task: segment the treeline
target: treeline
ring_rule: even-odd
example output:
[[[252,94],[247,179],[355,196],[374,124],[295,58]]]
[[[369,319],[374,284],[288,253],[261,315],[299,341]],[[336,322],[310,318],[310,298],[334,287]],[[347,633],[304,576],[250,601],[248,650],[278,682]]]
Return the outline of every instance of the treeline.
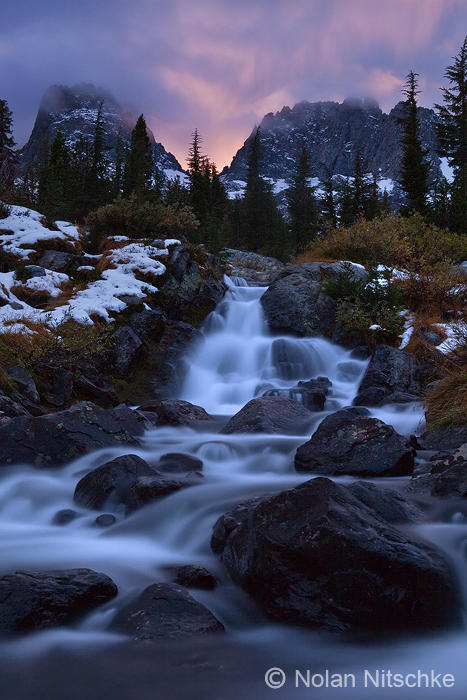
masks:
[[[379,193],[376,174],[370,176],[359,149],[355,158],[353,176],[336,181],[329,172],[319,195],[310,183],[312,176],[306,144],[302,143],[293,174],[280,209],[269,182],[260,176],[262,159],[261,130],[257,128],[250,139],[246,186],[242,197],[229,199],[215,165],[202,151],[202,141],[198,131],[194,132],[187,159],[189,187],[177,180],[167,182],[154,164],[152,148],[143,115],[139,117],[128,142],[119,137],[115,148],[108,149],[101,104],[98,110],[92,140],[81,137],[70,147],[59,128],[50,143],[46,137],[36,160],[22,178],[16,178],[16,154],[12,131],[12,115],[5,100],[0,100],[0,197],[7,201],[35,206],[51,221],[66,219],[89,224],[96,248],[105,233],[137,235],[139,230],[188,236],[193,243],[202,243],[211,250],[233,247],[259,251],[285,259],[310,245],[319,233],[329,228],[348,227],[360,218],[371,220],[391,211],[388,195]],[[419,213],[427,220],[458,233],[466,233],[465,216],[467,200],[467,37],[445,74],[449,86],[442,88],[442,104],[435,105],[437,116],[438,154],[446,159],[453,172],[452,182],[434,176],[421,140],[417,109],[418,75],[411,70],[404,86],[404,111],[400,121],[402,128],[402,156],[400,186],[406,198],[400,215]]]

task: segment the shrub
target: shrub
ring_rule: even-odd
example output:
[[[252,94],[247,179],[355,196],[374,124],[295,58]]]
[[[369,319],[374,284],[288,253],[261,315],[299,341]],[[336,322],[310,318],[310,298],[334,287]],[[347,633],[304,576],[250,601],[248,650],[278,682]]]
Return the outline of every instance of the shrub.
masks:
[[[430,262],[420,261],[417,270],[410,273],[406,278],[399,281],[400,287],[405,291],[408,304],[411,310],[427,314],[433,314],[441,316],[448,311],[461,311],[467,307],[467,286],[465,277],[461,274],[454,271],[451,263],[444,260],[436,262]]]

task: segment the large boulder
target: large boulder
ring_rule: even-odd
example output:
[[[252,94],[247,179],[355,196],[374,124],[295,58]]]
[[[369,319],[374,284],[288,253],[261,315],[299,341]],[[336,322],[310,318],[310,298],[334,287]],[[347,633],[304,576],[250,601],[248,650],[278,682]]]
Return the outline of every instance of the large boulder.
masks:
[[[149,586],[133,601],[120,610],[112,622],[111,628],[117,632],[129,635],[138,642],[153,642],[169,639],[183,639],[223,632],[224,627],[207,608],[193,598],[184,588],[172,583],[157,583]]]
[[[151,362],[153,369],[153,379],[154,393],[157,398],[167,398],[176,394],[182,383],[188,369],[187,354],[188,348],[204,339],[201,331],[190,324],[181,321],[168,326],[163,334],[157,350],[151,356]]]
[[[37,417],[20,416],[13,418],[0,428],[0,464],[27,463],[39,467],[58,467],[88,452],[105,447],[113,447],[125,444],[139,445],[139,438],[150,424],[142,413],[134,411],[123,405],[110,409],[103,409],[89,402],[80,402],[65,410]]]
[[[114,459],[93,470],[80,479],[75,488],[74,499],[77,504],[86,508],[101,509],[111,497],[116,504],[125,502],[130,485],[139,477],[153,475],[154,471],[145,461],[136,455],[128,454]]]
[[[421,449],[425,450],[448,451],[457,449],[467,442],[467,425],[459,425],[457,426],[444,426],[437,428],[429,427],[422,436],[417,439]]]
[[[107,381],[105,377],[101,376],[90,378],[81,374],[79,377],[75,377],[73,385],[75,390],[81,398],[95,403],[104,408],[111,408],[119,404],[118,396],[112,386]]]
[[[354,401],[354,405],[363,405],[376,406],[394,400],[393,394],[408,392],[413,388],[413,380],[414,358],[411,354],[387,345],[380,345],[375,350],[360,384],[357,396]]]
[[[131,327],[126,325],[118,328],[113,336],[114,350],[113,364],[119,376],[123,377],[127,376],[139,353],[143,344],[141,340]]]
[[[126,514],[129,514],[151,502],[157,501],[180,490],[194,485],[199,484],[202,475],[196,472],[188,475],[177,478],[165,475],[155,470],[151,476],[143,476],[136,479],[131,483],[125,496],[125,500],[122,499],[126,507]]]
[[[313,413],[300,403],[292,399],[278,396],[264,396],[251,400],[236,414],[231,418],[221,432],[225,434],[240,433],[258,433],[300,434],[308,428],[313,418]]]
[[[164,313],[161,309],[148,309],[131,315],[129,321],[129,325],[139,338],[146,344],[155,343],[159,341],[165,328],[166,322],[166,317]]]
[[[299,471],[331,475],[384,476],[398,476],[411,474],[413,470],[415,450],[406,438],[400,435],[390,426],[378,419],[359,415],[352,409],[343,409],[326,417],[311,438],[297,449],[295,457],[295,468]]]
[[[341,632],[357,632],[368,631],[373,634],[442,628],[460,623],[460,598],[454,577],[443,557],[430,545],[408,536],[386,520],[375,507],[370,507],[356,490],[320,477],[277,495],[253,500],[224,517],[229,522],[216,524],[212,543],[234,580],[253,596],[267,614],[281,621]]]
[[[318,412],[324,409],[326,398],[330,391],[332,384],[328,378],[324,377],[317,377],[317,378],[305,381],[299,381],[297,385],[289,389],[269,389],[262,395],[267,396],[285,396],[296,400],[302,403],[308,410]]]
[[[265,256],[249,251],[244,251],[232,249],[224,249],[221,253],[222,258],[228,263],[229,267],[228,274],[232,277],[242,278],[251,286],[267,286],[274,282],[284,270],[285,265],[277,259]]]
[[[426,468],[422,470],[414,476],[408,486],[408,490],[414,492],[422,492],[429,493],[433,496],[440,498],[449,498],[454,499],[463,498],[467,498],[467,442],[451,454],[432,461],[426,464]]]
[[[23,633],[68,624],[117,596],[117,587],[107,575],[87,569],[71,569],[60,571],[30,572],[20,572],[0,577],[0,634]]]
[[[6,366],[6,374],[17,384],[19,392],[27,399],[34,403],[40,403],[40,398],[34,379],[28,371],[19,365]]]
[[[76,265],[79,261],[79,257],[71,253],[53,250],[45,250],[39,261],[39,265],[50,270],[62,273],[68,272],[72,266]]]
[[[200,406],[195,405],[183,400],[175,399],[161,399],[144,403],[140,406],[140,410],[148,414],[157,426],[168,425],[186,425],[198,421],[210,420],[210,415]]]

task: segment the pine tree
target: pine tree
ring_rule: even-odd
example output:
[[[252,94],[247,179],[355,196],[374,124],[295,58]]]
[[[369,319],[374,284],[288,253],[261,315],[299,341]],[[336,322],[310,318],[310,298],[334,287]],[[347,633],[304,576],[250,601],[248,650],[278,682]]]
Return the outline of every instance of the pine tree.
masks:
[[[148,135],[146,123],[141,113],[131,134],[130,146],[127,155],[125,166],[123,188],[124,196],[129,197],[132,193],[139,199],[143,199],[149,196],[151,191],[153,167],[153,161],[151,143]]]
[[[210,185],[210,169],[209,160],[201,152],[201,146],[202,140],[197,129],[195,129],[192,135],[192,141],[189,149],[187,161],[190,180],[190,204],[197,219],[200,225],[197,231],[197,235],[198,243],[202,241],[205,230],[209,209]]]
[[[454,172],[454,179],[451,187],[450,198],[451,198],[449,224],[452,229],[461,232],[466,231],[465,214],[467,207],[467,35],[459,52],[453,59],[453,64],[446,69],[445,77],[450,84],[450,88],[442,88],[443,99],[444,105],[435,105],[438,114],[437,131],[439,147],[439,154],[447,159]]]
[[[14,150],[15,144],[12,134],[12,113],[6,100],[0,100],[0,195],[4,194],[12,189],[14,185],[16,159]]]
[[[92,145],[87,137],[80,135],[74,145],[70,155],[70,161],[71,177],[73,184],[73,193],[71,198],[69,218],[75,220],[82,221],[90,210],[89,191],[89,177],[92,161]]]
[[[377,178],[375,174],[373,174],[373,178],[371,182],[367,187],[367,195],[365,198],[363,208],[363,215],[365,219],[369,221],[381,215],[382,211],[382,205],[378,190]]]
[[[294,177],[291,185],[287,191],[288,210],[290,219],[290,223],[291,243],[296,251],[302,249],[313,240],[316,235],[318,228],[318,209],[316,200],[314,194],[314,188],[310,187],[308,180],[310,172],[309,156],[305,145],[303,142],[300,152]]]
[[[349,226],[355,222],[355,203],[353,189],[348,179],[347,178],[342,181],[339,197],[339,225],[345,227]]]
[[[327,173],[327,177],[323,184],[324,186],[324,196],[322,204],[321,217],[325,227],[337,228],[336,204],[334,194],[334,185],[330,171],[326,167]]]
[[[405,115],[399,120],[403,127],[402,148],[402,163],[400,183],[406,195],[407,202],[406,211],[413,212],[425,213],[428,193],[428,177],[429,165],[426,161],[427,151],[423,149],[419,133],[419,122],[417,110],[418,75],[410,70],[403,91],[406,98],[404,105]]]
[[[62,131],[58,129],[51,146],[49,155],[45,157],[44,166],[41,173],[41,181],[39,186],[40,198],[38,203],[50,223],[57,219],[66,218],[69,214],[72,194],[70,156]]]
[[[126,148],[120,133],[119,131],[115,148],[114,173],[111,186],[111,189],[113,200],[121,195],[123,184],[123,177],[124,165],[126,157]]]
[[[109,202],[110,194],[110,184],[107,178],[106,168],[107,166],[105,155],[107,148],[105,142],[105,133],[104,124],[102,116],[103,102],[101,101],[98,106],[94,131],[94,135],[92,147],[91,165],[88,171],[86,185],[86,193],[88,201],[88,211],[93,210]]]
[[[351,186],[353,194],[353,201],[352,214],[353,222],[364,215],[368,196],[367,189],[367,185],[364,176],[364,165],[360,147],[358,147],[355,156],[353,181]]]

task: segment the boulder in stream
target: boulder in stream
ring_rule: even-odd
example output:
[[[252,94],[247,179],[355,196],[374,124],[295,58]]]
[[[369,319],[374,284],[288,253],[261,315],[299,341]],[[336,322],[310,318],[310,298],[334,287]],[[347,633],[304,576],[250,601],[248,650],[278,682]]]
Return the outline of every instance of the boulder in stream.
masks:
[[[313,413],[300,403],[292,399],[278,396],[264,396],[250,400],[237,414],[231,418],[221,432],[225,434],[240,433],[256,433],[299,434],[306,430],[313,419]]]

